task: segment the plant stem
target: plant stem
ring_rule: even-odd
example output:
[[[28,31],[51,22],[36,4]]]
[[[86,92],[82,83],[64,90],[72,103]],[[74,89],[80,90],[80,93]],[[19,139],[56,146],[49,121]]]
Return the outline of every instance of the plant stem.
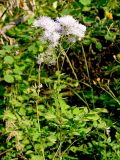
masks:
[[[89,83],[91,87],[91,82],[90,75],[87,62],[85,51],[83,45],[81,45],[82,47],[82,52],[84,57],[86,70],[89,82]],[[92,98],[93,102],[93,106],[95,109],[94,99],[93,90],[92,86],[91,88]]]
[[[38,73],[38,98],[40,94],[40,72],[41,72],[40,68],[41,66],[39,64]],[[36,103],[37,115],[38,127],[40,133],[40,128],[39,115],[38,105],[38,101],[36,101]]]
[[[62,47],[60,45],[60,49],[62,53],[66,58],[68,63],[69,63],[70,68],[71,68],[76,80],[78,80],[77,76],[71,63],[66,53]]]

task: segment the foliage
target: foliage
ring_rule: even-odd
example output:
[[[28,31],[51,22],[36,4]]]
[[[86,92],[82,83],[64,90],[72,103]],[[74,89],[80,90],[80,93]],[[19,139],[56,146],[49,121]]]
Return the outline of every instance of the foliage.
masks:
[[[53,0],[31,1],[25,1],[21,0],[16,6],[12,7],[5,11],[5,9],[9,1],[5,3],[0,2],[0,6],[3,10],[2,14],[0,13],[1,19],[0,26],[1,30],[12,21],[14,21],[20,16],[26,16],[28,12],[23,4],[26,2],[27,8],[31,9],[30,4],[35,4],[36,7],[29,12],[34,12],[26,22],[16,25],[5,33],[1,32],[0,47],[0,107],[0,132],[1,136],[0,139],[1,143],[0,150],[1,150],[0,157],[3,160],[79,160],[119,160],[120,154],[120,119],[120,80],[119,76],[120,66],[120,27],[119,29],[120,7],[119,1],[115,0],[99,0],[99,2],[94,0],[64,0],[57,1]],[[67,44],[65,39],[63,40],[62,47],[56,48],[57,62],[56,66],[43,64],[39,66],[36,61],[36,57],[44,52],[48,44],[46,42],[42,43],[38,39],[42,33],[41,29],[35,29],[32,25],[34,20],[41,15],[49,16],[54,19],[58,16],[71,15],[82,23],[87,26],[87,32],[85,38],[80,42],[73,45]],[[59,57],[59,53],[63,53],[63,56]]]

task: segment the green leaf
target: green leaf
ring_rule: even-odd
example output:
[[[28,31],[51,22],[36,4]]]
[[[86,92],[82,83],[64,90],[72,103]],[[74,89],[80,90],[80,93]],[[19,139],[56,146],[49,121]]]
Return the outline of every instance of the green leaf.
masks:
[[[73,111],[74,116],[75,115],[78,115],[80,111],[79,108],[75,108]]]
[[[0,71],[3,67],[2,64],[0,64]]]
[[[96,42],[96,47],[100,52],[102,49],[102,44],[100,42]]]
[[[84,23],[89,23],[90,24],[95,22],[95,18],[88,17],[84,17],[83,20]]]
[[[53,134],[55,133],[51,134],[48,138],[49,141],[54,144],[56,142],[57,138],[55,134]]]
[[[110,41],[114,41],[116,38],[116,33],[112,32],[108,32],[105,36],[105,39]]]
[[[0,50],[0,57],[4,57],[6,52],[4,51],[6,50]]]
[[[9,110],[6,110],[4,114],[4,120],[8,119],[15,120],[16,120],[16,116]]]
[[[91,39],[84,39],[83,42],[83,44],[87,45],[87,46],[91,44]]]
[[[87,12],[90,11],[91,7],[85,6],[84,6],[82,10],[83,12]]]
[[[90,5],[91,4],[91,0],[79,0],[79,2],[85,6],[86,5]]]
[[[88,120],[95,121],[99,119],[100,118],[99,115],[95,114],[88,114],[86,117]]]
[[[28,51],[34,53],[32,54],[36,54],[38,50],[35,45],[35,43],[32,44],[32,45],[28,47]]]
[[[33,151],[32,150],[28,150],[26,153],[26,155],[34,154],[33,153]],[[24,144],[24,141],[23,142]]]
[[[108,113],[107,109],[105,108],[95,108],[94,112],[95,111],[98,113]]]
[[[67,115],[67,111],[69,107],[69,104],[68,106],[62,98],[60,98],[59,101],[61,108],[62,113],[66,113]]]
[[[6,49],[4,50],[9,53],[9,51],[10,53],[13,47],[12,45],[10,46],[11,45],[7,45],[2,47],[4,48],[2,49]]]
[[[73,9],[64,9],[61,14],[62,16],[71,14],[72,10]]]
[[[5,87],[2,85],[0,85],[0,96],[3,96],[5,91]]]
[[[53,114],[49,112],[45,115],[45,117],[47,120],[51,120],[56,119],[56,116]]]
[[[109,1],[110,0],[99,0],[98,3],[98,5],[99,7],[106,6]]]
[[[25,108],[21,107],[19,111],[19,114],[25,116],[26,115],[26,111]],[[22,104],[21,105],[22,107]]]
[[[22,79],[21,75],[14,75],[15,80],[19,81],[23,80]]]
[[[13,75],[4,75],[4,80],[8,83],[13,83],[14,81],[14,79]]]
[[[28,25],[32,25],[34,20],[34,18],[32,17],[28,19]]]
[[[33,141],[37,141],[39,139],[40,135],[40,133],[39,132],[35,132],[34,134],[33,132],[32,139]]]
[[[44,49],[42,45],[39,46],[39,51],[42,52],[43,52]]]
[[[15,65],[15,67],[13,71],[15,74],[20,75],[22,74],[21,68],[20,67]]]
[[[86,107],[84,107],[84,112],[87,113],[88,113],[88,108]]]
[[[31,159],[29,160],[39,160],[44,158],[39,155],[32,155]]]
[[[4,59],[4,63],[11,64],[15,61],[14,60],[12,56],[6,56]]]
[[[120,71],[120,65],[118,65],[114,66],[111,70],[111,72],[115,72]]]

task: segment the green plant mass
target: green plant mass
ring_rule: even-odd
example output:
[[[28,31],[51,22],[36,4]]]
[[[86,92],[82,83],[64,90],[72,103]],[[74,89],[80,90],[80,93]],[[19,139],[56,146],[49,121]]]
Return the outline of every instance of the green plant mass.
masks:
[[[119,0],[37,0],[0,0],[0,91],[0,159],[3,160],[120,160],[120,4]]]

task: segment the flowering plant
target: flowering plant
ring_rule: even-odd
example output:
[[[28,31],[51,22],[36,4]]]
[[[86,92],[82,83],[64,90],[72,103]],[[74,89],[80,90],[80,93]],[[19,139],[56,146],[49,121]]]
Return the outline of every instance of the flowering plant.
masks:
[[[43,28],[44,32],[42,37],[40,37],[40,40],[46,40],[50,43],[49,44],[47,51],[46,50],[45,54],[39,55],[39,57],[37,58],[37,62],[40,66],[41,64],[41,63],[46,61],[48,65],[49,64],[55,64],[52,62],[55,62],[54,55],[53,57],[54,48],[58,46],[60,38],[65,36],[66,37],[69,39],[67,40],[74,43],[78,40],[80,41],[85,35],[86,28],[87,27],[81,24],[71,16],[69,15],[62,17],[57,17],[56,20],[51,19],[50,17],[44,16],[39,17],[38,19],[34,21],[33,26],[35,27],[39,27]],[[52,60],[51,57],[53,58]],[[47,56],[47,60],[46,58]],[[50,58],[51,60],[50,62]]]

